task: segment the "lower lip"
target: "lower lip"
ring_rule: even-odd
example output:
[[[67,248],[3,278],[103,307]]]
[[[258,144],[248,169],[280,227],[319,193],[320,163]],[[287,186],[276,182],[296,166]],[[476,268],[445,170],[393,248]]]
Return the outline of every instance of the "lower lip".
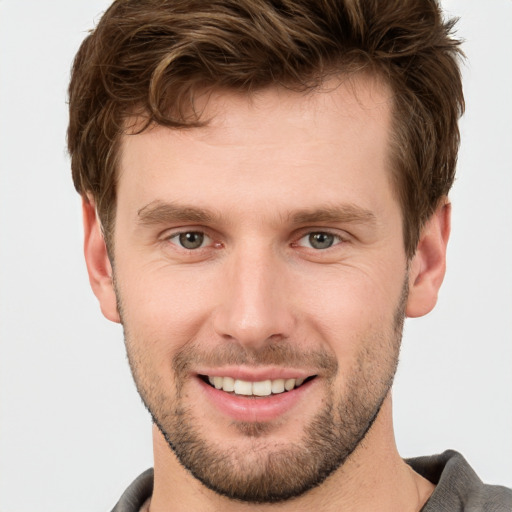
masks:
[[[297,405],[310,390],[316,380],[315,378],[303,384],[299,387],[291,391],[287,391],[266,397],[249,397],[232,393],[228,393],[217,389],[206,383],[202,379],[198,378],[203,391],[211,403],[224,414],[230,417],[236,421],[249,422],[266,422],[274,420],[280,417]]]

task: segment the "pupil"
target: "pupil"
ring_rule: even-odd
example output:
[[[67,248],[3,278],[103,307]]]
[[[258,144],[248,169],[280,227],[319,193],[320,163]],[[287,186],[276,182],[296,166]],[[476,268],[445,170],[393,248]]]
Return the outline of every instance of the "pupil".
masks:
[[[313,233],[309,235],[309,241],[312,247],[319,249],[324,249],[328,248],[332,246],[334,241],[334,236],[330,234],[326,233]]]
[[[204,239],[204,235],[199,232],[186,232],[188,233],[183,233],[179,235],[179,240],[181,245],[185,248],[190,249],[194,249],[199,248],[202,244]]]

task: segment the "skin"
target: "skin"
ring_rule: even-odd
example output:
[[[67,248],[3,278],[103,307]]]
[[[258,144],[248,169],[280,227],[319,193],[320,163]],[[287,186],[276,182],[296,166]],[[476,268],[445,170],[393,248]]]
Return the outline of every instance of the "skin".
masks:
[[[123,135],[113,255],[115,280],[92,199],[84,200],[85,252],[91,284],[106,318],[123,323],[130,362],[139,391],[165,427],[173,428],[168,408],[185,404],[194,429],[211,446],[224,453],[236,471],[256,471],[268,456],[304,443],[306,429],[331,401],[344,403],[354,381],[365,388],[364,401],[381,405],[372,427],[347,460],[320,485],[290,501],[273,504],[238,503],[208,489],[183,467],[158,428],[154,427],[155,484],[150,511],[177,510],[419,510],[434,488],[401,460],[394,443],[390,383],[394,374],[400,340],[398,315],[421,316],[433,309],[444,274],[450,207],[444,200],[424,227],[415,256],[408,262],[404,251],[401,212],[390,182],[388,143],[391,105],[389,89],[371,77],[359,76],[350,82],[336,81],[307,94],[272,87],[248,96],[221,90],[199,100],[209,122],[205,127],[179,131],[156,126],[138,135]],[[256,408],[242,423],[228,415],[205,392],[197,373],[225,375],[236,366],[250,377],[259,372],[288,371],[317,376],[289,409],[267,421]],[[180,246],[177,232],[204,232],[208,237],[203,247],[190,251]],[[311,246],[308,233],[333,233],[334,245],[322,251]],[[297,358],[266,360],[269,346],[288,347]],[[307,355],[320,352],[327,355],[335,369],[322,369]],[[186,370],[180,370],[174,363],[188,353]],[[240,359],[238,367],[230,357],[233,352]]]

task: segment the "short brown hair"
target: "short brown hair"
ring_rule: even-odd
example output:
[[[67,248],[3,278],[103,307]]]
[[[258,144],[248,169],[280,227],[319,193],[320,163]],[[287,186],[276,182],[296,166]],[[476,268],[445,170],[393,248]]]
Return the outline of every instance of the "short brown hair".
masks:
[[[194,93],[203,88],[227,88],[250,92],[259,88],[280,84],[300,90],[317,86],[329,74],[368,71],[384,79],[393,92],[392,177],[403,215],[405,249],[409,257],[414,254],[422,226],[453,184],[459,142],[458,119],[465,108],[459,66],[459,41],[451,36],[454,20],[445,21],[435,0],[116,0],[102,17],[97,27],[82,43],[74,62],[69,90],[70,123],[68,130],[68,144],[75,187],[82,195],[92,194],[108,242],[114,225],[118,145],[128,117],[138,114],[146,116],[148,122],[174,127],[197,126],[201,120],[192,114]]]

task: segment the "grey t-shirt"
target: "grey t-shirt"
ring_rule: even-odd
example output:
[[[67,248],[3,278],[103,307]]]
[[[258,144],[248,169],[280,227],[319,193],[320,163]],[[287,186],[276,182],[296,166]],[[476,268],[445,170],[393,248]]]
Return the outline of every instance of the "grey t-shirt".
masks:
[[[461,454],[454,451],[448,450],[441,454],[410,459],[406,459],[407,463],[418,473],[436,485],[434,492],[420,512],[512,512],[512,489],[504,487],[484,484],[479,478]],[[148,469],[137,478],[126,490],[112,512],[139,512],[142,506],[151,495],[153,488],[153,469]]]
[[[406,459],[407,463],[419,474],[437,486],[431,496],[420,512],[512,512],[512,489],[501,486],[487,485],[483,483],[461,454],[452,450],[448,450],[439,455],[427,456],[410,459]]]

